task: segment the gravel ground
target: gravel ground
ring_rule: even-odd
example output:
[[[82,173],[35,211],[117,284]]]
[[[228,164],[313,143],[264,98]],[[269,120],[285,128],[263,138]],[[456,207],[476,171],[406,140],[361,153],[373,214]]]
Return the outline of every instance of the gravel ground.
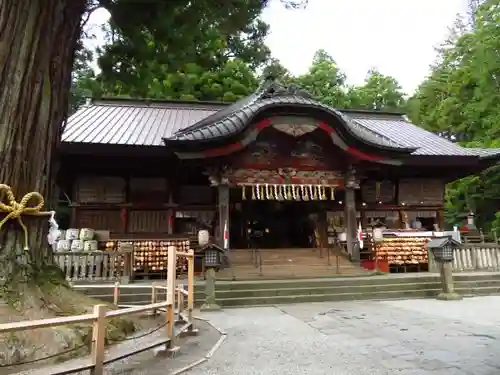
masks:
[[[220,338],[220,333],[208,323],[199,319],[196,323],[196,327],[199,331],[199,335],[195,336],[182,338],[178,340],[177,344],[180,348],[174,358],[166,358],[161,355],[156,355],[157,350],[151,350],[144,352],[106,366],[105,375],[167,375],[172,374],[179,370],[204,357],[212,348]]]
[[[179,370],[205,357],[219,340],[222,334],[206,321],[195,319],[195,328],[199,330],[198,336],[179,338],[175,344],[180,347],[174,358],[167,358],[163,355],[157,353],[161,348],[149,350],[112,363],[106,366],[104,370],[104,375],[169,375],[174,374]],[[129,339],[109,349],[115,353],[131,352],[137,345],[141,346],[157,342],[163,338],[165,334],[164,330],[160,329],[151,334],[139,339]],[[49,367],[41,367],[26,371],[16,373],[15,375],[46,375],[50,374]],[[60,365],[67,371],[75,361],[87,361],[85,358],[67,362]],[[90,371],[80,371],[74,375],[90,375]],[[133,334],[139,336],[153,330],[149,329]],[[150,324],[152,324],[159,319],[151,319]],[[159,327],[158,321],[152,326]]]
[[[444,374],[455,375],[500,375],[500,297],[468,298],[462,301],[414,300],[400,301],[368,301],[306,304],[272,307],[233,309],[201,315],[227,334],[227,339],[209,360],[189,371],[188,375],[234,374],[241,375],[272,374],[343,375],[372,375],[385,374],[418,375]],[[143,371],[143,375],[158,374]]]

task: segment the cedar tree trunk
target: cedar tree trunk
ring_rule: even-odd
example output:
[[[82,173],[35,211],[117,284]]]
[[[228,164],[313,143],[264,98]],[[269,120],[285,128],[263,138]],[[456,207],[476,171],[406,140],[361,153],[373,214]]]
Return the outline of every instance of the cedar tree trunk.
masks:
[[[81,20],[86,4],[86,0],[0,0],[0,183],[11,186],[18,202],[28,192],[39,191],[49,202],[53,175],[54,153],[59,141],[67,110],[74,50],[81,31]],[[22,281],[29,280],[36,272],[45,269],[44,265],[52,261],[52,255],[46,242],[48,224],[47,217],[24,217],[24,221],[29,230],[29,251],[24,251],[24,234],[16,220],[9,221],[0,231],[0,284],[8,283],[16,276],[23,274]],[[52,209],[46,203],[44,210]],[[0,213],[0,219],[6,214]],[[38,202],[30,202],[33,206]]]

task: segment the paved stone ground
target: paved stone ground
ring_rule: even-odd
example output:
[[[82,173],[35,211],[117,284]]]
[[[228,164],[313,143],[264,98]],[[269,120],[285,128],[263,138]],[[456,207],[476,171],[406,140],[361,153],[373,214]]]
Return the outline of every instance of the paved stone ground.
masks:
[[[418,375],[444,374],[457,375],[500,375],[500,297],[480,297],[448,302],[434,300],[370,301],[307,304],[272,307],[233,309],[202,315],[229,335],[211,359],[188,372],[187,375],[275,375],[299,374],[316,375],[372,375],[385,374]]]

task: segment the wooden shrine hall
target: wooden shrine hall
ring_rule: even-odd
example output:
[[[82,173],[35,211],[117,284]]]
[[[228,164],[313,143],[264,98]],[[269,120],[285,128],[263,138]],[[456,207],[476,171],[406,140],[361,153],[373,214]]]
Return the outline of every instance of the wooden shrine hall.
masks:
[[[464,148],[412,124],[403,114],[353,110],[338,110],[320,103],[299,88],[267,80],[255,93],[232,104],[170,101],[99,100],[79,109],[68,121],[63,134],[58,184],[69,202],[67,226],[73,228],[90,228],[110,231],[112,239],[155,240],[186,236],[195,241],[198,230],[205,229],[228,251],[238,255],[231,257],[236,262],[250,260],[248,249],[265,249],[277,267],[295,254],[303,254],[295,260],[306,263],[306,255],[318,260],[316,248],[341,247],[332,250],[343,257],[345,263],[353,262],[357,265],[363,256],[357,244],[359,232],[369,233],[376,227],[383,229],[384,235],[410,237],[443,230],[444,188],[447,182],[482,171],[500,160],[500,149],[480,149]],[[405,258],[386,252],[385,259],[391,264]],[[403,262],[425,262],[427,258],[420,256]]]

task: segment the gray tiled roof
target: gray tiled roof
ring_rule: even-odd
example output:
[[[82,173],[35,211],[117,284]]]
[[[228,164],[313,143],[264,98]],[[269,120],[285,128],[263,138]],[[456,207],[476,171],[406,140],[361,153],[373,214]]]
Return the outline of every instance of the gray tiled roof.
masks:
[[[389,138],[405,147],[414,147],[418,149],[412,155],[477,155],[476,153],[435,134],[425,130],[411,123],[404,115],[394,114],[395,115],[358,112],[354,112],[347,113],[353,120],[362,126],[384,136]]]
[[[230,106],[218,103],[155,102],[118,100],[97,101],[80,109],[69,118],[61,140],[66,143],[106,144],[156,146],[164,146],[163,138],[175,137],[184,133],[188,139],[188,134],[196,129],[186,129],[192,126],[224,109],[226,113]],[[339,114],[349,123],[349,129],[358,136],[379,145],[397,148],[417,148],[413,155],[428,155],[473,156],[488,157],[500,154],[500,149],[464,148],[412,124],[402,114],[383,114],[371,112],[340,110]],[[308,105],[310,99],[299,97],[303,105]],[[289,96],[281,100],[290,100]]]
[[[188,104],[180,102],[139,102],[120,100],[97,101],[88,106],[82,107],[69,118],[62,136],[62,141],[68,143],[112,144],[129,145],[163,146],[162,138],[171,136],[177,131],[193,124],[226,107],[224,104]]]
[[[472,152],[476,155],[481,157],[482,158],[486,158],[498,155],[500,154],[500,148],[489,148],[485,149],[477,148],[467,148],[468,151]]]

